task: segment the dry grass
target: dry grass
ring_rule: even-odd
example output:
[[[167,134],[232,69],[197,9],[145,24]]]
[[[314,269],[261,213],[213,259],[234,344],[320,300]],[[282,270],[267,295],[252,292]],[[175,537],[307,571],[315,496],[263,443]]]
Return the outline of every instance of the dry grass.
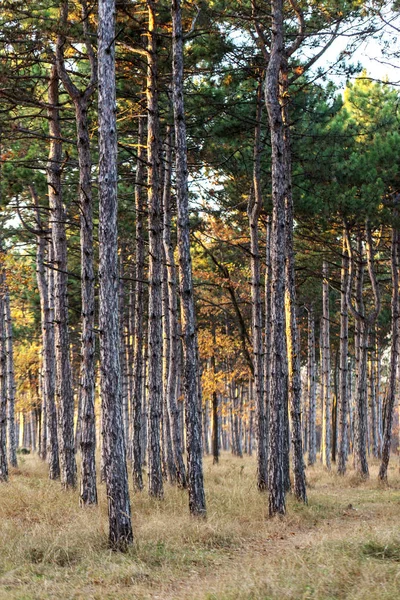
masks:
[[[20,457],[21,467],[12,473],[9,483],[0,485],[0,599],[37,600],[55,599],[116,600],[124,599],[253,600],[313,599],[392,600],[400,598],[400,478],[394,465],[389,472],[390,488],[379,485],[376,480],[377,466],[372,467],[370,480],[362,483],[351,473],[343,479],[318,467],[308,470],[309,488],[309,505],[304,507],[288,498],[288,515],[283,519],[267,519],[267,498],[255,490],[255,464],[253,459],[236,459],[226,454],[215,468],[207,458],[205,462],[208,514],[207,521],[192,520],[187,514],[187,494],[167,485],[165,502],[150,501],[146,493],[132,495],[135,546],[125,555],[111,553],[107,547],[107,519],[104,489],[100,488],[100,504],[97,509],[79,510],[77,493],[64,493],[58,484],[47,480],[45,466],[35,456]]]

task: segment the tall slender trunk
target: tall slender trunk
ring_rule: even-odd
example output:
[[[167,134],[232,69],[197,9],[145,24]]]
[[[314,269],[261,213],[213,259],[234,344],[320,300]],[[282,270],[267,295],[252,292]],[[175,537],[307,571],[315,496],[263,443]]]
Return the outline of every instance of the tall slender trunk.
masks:
[[[57,411],[55,399],[56,376],[55,355],[55,335],[54,312],[54,271],[52,267],[53,261],[53,245],[51,240],[47,245],[47,250],[48,262],[50,266],[47,270],[47,281],[46,278],[46,269],[40,276],[43,280],[43,298],[41,298],[41,303],[43,300],[43,308],[44,322],[42,322],[42,336],[45,365],[45,383],[47,427],[47,459],[49,466],[49,479],[54,480],[60,478],[60,467],[58,434]]]
[[[168,407],[168,397],[167,399],[169,370],[171,365],[171,330],[169,306],[168,284],[167,261],[164,246],[162,249],[163,260],[162,271],[163,269],[162,286],[162,320],[163,334],[162,357],[162,385],[163,389],[162,398],[162,420],[163,442],[163,467],[166,475],[170,483],[175,484],[177,479],[176,474],[176,468],[172,444],[172,432]],[[166,155],[164,174],[164,188],[163,197],[169,194],[171,177],[170,160],[168,163]],[[167,134],[167,141],[169,136]]]
[[[315,349],[315,325],[314,308],[312,303],[308,310],[308,361],[307,372],[308,384],[309,428],[308,430],[309,438],[308,465],[314,465],[316,461],[317,446],[316,441],[316,372]]]
[[[74,402],[70,356],[70,350],[68,316],[68,277],[66,223],[66,213],[62,198],[61,185],[62,161],[62,151],[59,106],[59,78],[56,66],[53,65],[48,90],[48,108],[50,143],[47,171],[48,190],[50,211],[50,224],[52,236],[54,272],[54,311],[56,382],[56,393],[58,412],[60,465],[61,469],[61,482],[64,488],[76,487],[76,467],[74,441]]]
[[[176,469],[177,484],[184,489],[187,484],[185,466],[182,453],[182,439],[179,421],[179,412],[177,400],[177,381],[179,353],[178,314],[176,268],[173,243],[171,237],[171,186],[172,164],[172,135],[170,131],[167,137],[165,183],[163,197],[163,240],[166,263],[168,283],[168,303],[170,334],[169,363],[168,376],[166,390],[166,397],[170,421],[172,444]]]
[[[265,491],[268,486],[267,437],[266,408],[264,384],[264,352],[262,335],[263,331],[262,316],[261,281],[259,244],[258,235],[258,222],[262,205],[261,182],[261,122],[262,104],[261,99],[262,85],[260,79],[257,96],[256,119],[253,160],[253,183],[247,208],[250,230],[251,279],[252,317],[252,334],[254,365],[254,374],[256,409],[257,441],[257,486],[260,491]]]
[[[381,376],[382,366],[381,362],[382,354],[379,341],[378,335],[378,331],[376,329],[375,340],[376,343],[375,348],[375,352],[376,384],[377,410],[377,424],[378,446],[378,455],[380,459],[382,457],[383,437],[383,418],[382,395],[382,380]]]
[[[197,338],[190,247],[188,179],[185,110],[184,112],[183,79],[184,68],[183,59],[183,38],[180,0],[172,0],[171,5],[172,20],[173,60],[173,81],[172,79],[176,151],[176,185],[178,216],[178,243],[182,328],[184,391],[186,414],[187,460],[188,471],[189,509],[191,514],[203,516],[206,514],[206,507],[203,478],[201,421],[201,404],[199,400]]]
[[[97,65],[89,38],[88,25],[88,11],[86,0],[82,4],[82,19],[87,51],[91,67],[91,80],[89,85],[82,93],[73,83],[66,70],[64,62],[64,48],[66,40],[63,30],[58,36],[56,49],[58,73],[65,88],[74,103],[77,133],[77,144],[79,168],[80,243],[81,247],[81,284],[82,318],[80,389],[79,396],[81,409],[78,413],[78,420],[80,428],[81,468],[80,502],[83,506],[97,503],[96,473],[95,458],[96,434],[94,404],[95,394],[95,294],[94,287],[95,281],[93,259],[93,209],[91,171],[92,165],[88,124],[88,104],[97,84]],[[63,1],[60,8],[61,25],[65,30],[68,20],[68,1]]]
[[[327,262],[324,260],[322,271],[323,280],[322,299],[323,305],[322,328],[322,402],[323,414],[322,437],[322,459],[323,465],[329,469],[331,468],[331,381],[330,372],[331,368],[330,359],[330,321],[329,298],[328,267]]]
[[[213,323],[212,327],[213,343],[213,353],[211,357],[211,364],[214,382],[214,387],[212,397],[212,442],[213,464],[218,464],[219,460],[219,426],[218,403],[218,396],[217,391],[215,387],[216,383],[216,362],[215,358],[216,340],[216,333],[215,326]]]
[[[266,75],[265,96],[271,134],[272,170],[272,203],[273,207],[271,245],[272,284],[271,295],[271,314],[272,326],[271,337],[273,352],[271,364],[270,417],[269,456],[269,512],[271,516],[277,513],[284,514],[286,510],[285,501],[285,490],[283,457],[285,441],[284,412],[287,407],[287,357],[285,333],[285,254],[282,250],[286,244],[285,225],[285,201],[287,194],[287,181],[285,151],[284,126],[279,98],[279,77],[284,51],[283,24],[283,0],[272,0],[272,37],[270,58]]]
[[[15,382],[14,366],[13,343],[13,337],[10,304],[10,296],[8,291],[6,291],[4,302],[5,316],[6,344],[6,360],[7,382],[7,427],[8,449],[8,456],[9,464],[14,467],[17,467],[16,441],[15,430],[15,393],[16,389]]]
[[[372,445],[372,452],[374,457],[378,458],[378,442],[377,419],[377,405],[376,384],[375,377],[376,371],[375,364],[376,360],[375,353],[375,332],[370,334],[369,346],[371,349],[369,353],[368,368],[368,376],[370,395],[370,411],[371,417],[370,422],[370,426]]]
[[[144,274],[144,262],[145,250],[143,233],[144,223],[144,185],[145,145],[145,121],[144,117],[139,117],[138,130],[138,158],[136,166],[135,189],[135,211],[136,215],[135,234],[136,263],[135,270],[135,294],[133,340],[133,367],[132,400],[131,412],[132,416],[132,469],[134,488],[138,490],[143,490],[142,465],[143,460],[142,453],[142,405],[144,393],[143,386],[143,346],[144,342],[143,323],[144,290],[143,286]]]
[[[396,393],[396,383],[399,365],[400,318],[399,270],[400,266],[400,237],[399,230],[393,226],[392,233],[391,256],[392,288],[391,311],[391,347],[388,388],[385,409],[384,430],[382,450],[382,456],[379,474],[379,479],[383,481],[387,481],[387,474],[389,462],[392,436],[392,431]]]
[[[159,498],[163,498],[163,486],[160,433],[162,414],[162,299],[161,291],[162,273],[162,211],[159,176],[160,170],[159,135],[157,41],[156,7],[158,3],[154,0],[147,0],[149,22],[148,27],[148,42],[147,89],[148,129],[147,145],[148,159],[149,257],[149,347],[148,382],[149,404],[148,457],[149,495]]]
[[[115,0],[99,0],[98,46],[99,116],[99,280],[100,309],[99,314],[100,338],[101,392],[103,424],[104,466],[108,504],[109,526],[109,540],[111,548],[124,550],[133,539],[124,436],[123,431],[121,385],[121,374],[119,360],[118,261],[117,212],[118,205],[117,194],[117,142],[115,68]]]
[[[280,78],[281,82],[280,101],[283,118],[287,185],[286,190],[285,215],[286,219],[285,226],[285,249],[286,253],[285,270],[286,285],[285,294],[287,324],[286,329],[288,364],[288,383],[290,415],[292,428],[291,437],[293,453],[294,493],[297,499],[306,503],[307,499],[302,438],[301,413],[301,380],[300,347],[296,310],[296,294],[293,234],[294,223],[292,190],[291,183],[291,156],[290,129],[288,103],[289,95],[288,72],[287,59],[282,62]]]
[[[368,273],[374,297],[374,305],[371,311],[366,315],[362,299],[362,286],[361,267],[358,268],[356,287],[357,291],[356,297],[357,301],[355,308],[352,303],[351,297],[354,275],[354,259],[349,230],[346,226],[346,241],[350,262],[350,270],[347,291],[348,306],[356,322],[357,329],[356,334],[357,367],[356,376],[354,441],[354,463],[357,471],[364,479],[369,476],[367,456],[367,436],[368,430],[367,409],[367,364],[369,331],[374,326],[380,311],[380,296],[375,272],[373,246],[370,225],[367,219],[365,226],[365,244]],[[363,252],[361,240],[361,233],[358,237],[359,263],[363,262]]]
[[[271,219],[268,214],[266,226],[266,258],[265,281],[265,321],[264,344],[264,398],[266,418],[266,433],[267,437],[266,441],[267,449],[267,462],[268,464],[269,440],[270,399],[271,373],[272,348],[271,343],[272,322],[271,319]]]
[[[0,482],[6,482],[8,478],[7,436],[7,369],[6,346],[6,334],[5,311],[5,272],[3,267],[0,273]]]
[[[343,236],[341,276],[341,287],[340,292],[341,296],[340,313],[340,349],[339,382],[339,432],[338,455],[338,473],[344,475],[346,471],[348,441],[347,434],[348,404],[348,313],[347,294],[349,261],[346,248],[345,230]]]

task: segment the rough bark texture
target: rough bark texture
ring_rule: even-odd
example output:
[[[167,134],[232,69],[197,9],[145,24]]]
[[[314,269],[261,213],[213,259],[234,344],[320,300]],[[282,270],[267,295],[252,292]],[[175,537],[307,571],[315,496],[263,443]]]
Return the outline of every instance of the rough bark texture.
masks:
[[[344,475],[346,470],[347,452],[348,445],[347,432],[348,402],[348,315],[347,294],[349,262],[346,247],[345,232],[343,232],[342,262],[341,269],[341,283],[340,296],[341,300],[340,307],[340,341],[339,374],[339,430],[338,453],[338,473]]]
[[[303,455],[301,415],[301,380],[300,347],[296,308],[295,266],[294,262],[293,231],[294,226],[293,203],[291,180],[291,151],[288,101],[289,97],[287,60],[285,60],[281,69],[281,87],[280,100],[284,125],[285,157],[287,182],[286,191],[286,201],[285,205],[286,215],[285,231],[286,237],[285,249],[286,253],[286,262],[285,266],[286,286],[285,294],[286,304],[286,314],[287,324],[286,328],[288,363],[288,372],[289,380],[288,385],[290,414],[292,427],[291,436],[293,454],[294,494],[298,500],[307,503],[305,473]]]
[[[179,355],[178,312],[177,294],[178,294],[174,249],[171,236],[171,191],[172,149],[172,138],[170,134],[167,141],[166,158],[166,183],[163,196],[163,240],[167,271],[169,326],[170,331],[169,358],[169,364],[166,389],[166,398],[169,416],[177,482],[180,487],[185,488],[187,484],[185,466],[182,453],[183,444],[179,422],[179,411],[177,399],[177,382]]]
[[[265,282],[265,324],[264,347],[264,398],[266,418],[267,450],[267,462],[268,464],[269,440],[270,397],[271,375],[271,360],[272,355],[271,336],[272,327],[271,314],[271,219],[268,215],[266,227],[266,259]],[[249,449],[251,454],[251,437],[249,437]]]
[[[44,313],[45,319],[42,325],[43,347],[45,366],[45,381],[47,430],[47,459],[49,466],[49,479],[58,479],[60,476],[60,469],[57,416],[57,411],[55,399],[56,371],[55,366],[55,336],[54,313],[54,269],[51,267],[47,269],[47,281],[46,279],[46,271],[43,272],[44,279],[47,283],[47,287],[44,287]],[[53,249],[51,240],[47,245],[48,264],[52,265]]]
[[[362,286],[361,267],[358,268],[358,276],[356,284],[356,307],[354,307],[351,298],[354,276],[354,259],[349,230],[346,226],[346,242],[350,268],[347,295],[348,306],[355,320],[357,328],[355,337],[356,349],[356,383],[355,406],[354,443],[354,464],[357,471],[363,478],[367,478],[369,474],[367,455],[367,435],[368,431],[367,408],[367,364],[369,331],[374,326],[380,311],[380,296],[375,272],[372,236],[368,219],[365,225],[365,244],[368,273],[374,297],[374,305],[370,312],[366,314],[362,299]],[[361,242],[361,233],[358,237],[359,265],[363,263],[363,250]]]
[[[79,438],[82,458],[81,465],[80,502],[84,505],[97,503],[96,473],[95,458],[96,440],[94,407],[95,387],[95,305],[93,251],[93,208],[91,174],[92,166],[88,125],[88,103],[97,83],[97,66],[88,33],[88,11],[85,0],[82,4],[82,16],[87,49],[92,71],[90,84],[84,91],[80,91],[73,83],[66,70],[64,60],[64,48],[66,40],[63,30],[67,28],[68,14],[68,2],[62,2],[60,13],[62,32],[58,35],[56,50],[57,66],[61,81],[74,103],[77,133],[77,143],[79,170],[80,237],[81,251],[81,290],[82,312],[81,363],[78,420],[79,426]]]
[[[133,367],[132,400],[131,412],[132,418],[132,471],[134,487],[137,491],[143,489],[142,467],[142,410],[143,388],[143,345],[144,341],[143,328],[143,315],[144,293],[143,283],[144,275],[144,254],[145,250],[143,232],[144,217],[143,213],[144,207],[144,192],[143,188],[144,180],[145,140],[145,119],[140,116],[138,127],[138,159],[136,167],[135,188],[135,210],[136,214],[135,235],[136,264],[135,271],[135,298],[133,336]]]
[[[118,263],[117,228],[117,137],[115,108],[116,104],[115,75],[115,0],[100,0],[99,5],[98,43],[99,119],[99,277],[100,313],[99,317],[100,333],[100,355],[103,440],[104,448],[104,469],[108,502],[109,526],[109,540],[111,548],[124,550],[133,539],[122,416],[121,379],[119,358]]]
[[[10,296],[8,291],[6,291],[4,302],[5,318],[6,344],[6,361],[7,383],[7,425],[8,457],[9,464],[13,467],[18,467],[16,450],[15,419],[15,395],[16,389],[14,371],[13,338],[12,325],[10,306]]]
[[[5,310],[5,273],[3,267],[0,273],[0,482],[6,482],[8,478],[7,436],[7,382],[6,337]]]
[[[55,340],[56,394],[58,412],[58,423],[61,482],[64,488],[76,487],[76,468],[74,438],[74,402],[70,356],[68,316],[68,278],[66,224],[66,214],[61,191],[62,152],[59,107],[58,76],[57,67],[53,65],[49,84],[48,97],[49,110],[48,108],[50,143],[47,171],[48,190],[50,211],[50,225],[52,237],[54,273],[54,318]]]
[[[388,388],[385,409],[384,429],[382,451],[382,456],[379,474],[379,479],[383,481],[387,481],[387,474],[389,461],[392,436],[392,431],[396,393],[396,382],[398,370],[400,334],[400,311],[399,304],[400,300],[399,289],[399,277],[400,259],[399,254],[400,238],[399,231],[393,226],[392,235],[391,260],[392,282],[391,317],[391,345],[390,364]]]
[[[329,469],[331,468],[331,380],[330,341],[330,318],[329,295],[328,270],[328,265],[324,260],[322,274],[323,278],[322,301],[323,305],[322,328],[322,408],[323,412],[322,435],[322,443],[321,448],[323,465]]]
[[[149,495],[159,498],[163,498],[163,486],[160,433],[162,414],[162,291],[162,209],[159,176],[160,170],[158,92],[156,33],[156,11],[157,1],[147,0],[149,21],[148,30],[148,49],[147,84],[148,134],[147,140],[148,178],[149,276],[149,333],[148,337],[149,349],[148,378],[149,410],[148,443],[148,459]]]
[[[172,79],[176,151],[176,185],[178,216],[178,244],[182,327],[184,391],[186,424],[189,507],[191,514],[205,516],[206,508],[203,478],[202,453],[201,418],[201,406],[199,402],[197,340],[190,246],[187,157],[186,132],[183,91],[183,39],[180,0],[172,0],[171,7],[172,16],[173,60],[173,81]]]
[[[308,463],[310,466],[315,464],[317,451],[316,440],[316,376],[315,343],[315,318],[313,305],[311,305],[308,310],[308,363],[307,367],[308,389],[308,405],[309,409],[308,426],[308,433],[309,437],[308,448]]]
[[[258,232],[258,222],[262,205],[261,182],[261,113],[262,109],[261,98],[261,82],[260,82],[257,96],[256,119],[253,159],[253,185],[250,195],[247,210],[249,220],[250,232],[251,274],[252,326],[252,337],[256,410],[257,440],[257,486],[260,491],[265,491],[268,485],[267,435],[266,411],[264,381],[264,351],[262,334],[263,332],[260,258]]]
[[[218,394],[215,388],[212,395],[212,444],[213,464],[218,464],[219,460],[219,438],[220,436],[219,431]],[[211,357],[211,366],[214,379],[214,383],[216,378],[216,363],[215,356],[216,340],[216,336],[215,325],[213,324],[212,332],[213,336],[214,351]]]
[[[284,411],[287,406],[287,360],[285,336],[285,266],[283,249],[285,248],[285,204],[287,180],[286,173],[284,127],[279,99],[279,75],[284,51],[283,28],[283,0],[272,0],[272,37],[271,52],[266,75],[265,96],[271,134],[272,168],[272,201],[273,207],[271,245],[272,285],[271,295],[272,345],[270,408],[269,467],[269,512],[271,516],[277,513],[284,514],[286,510],[285,503],[285,489],[283,471],[283,459],[285,430],[284,425]]]

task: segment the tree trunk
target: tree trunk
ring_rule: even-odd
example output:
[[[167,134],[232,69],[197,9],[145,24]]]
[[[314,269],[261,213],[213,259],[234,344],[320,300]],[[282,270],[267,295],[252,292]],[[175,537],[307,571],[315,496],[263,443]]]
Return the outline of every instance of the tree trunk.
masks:
[[[143,345],[144,341],[143,322],[144,290],[143,286],[144,274],[144,262],[145,250],[143,233],[144,215],[144,175],[145,153],[145,121],[144,117],[139,117],[138,132],[138,158],[136,166],[135,189],[135,210],[136,214],[135,235],[136,264],[135,273],[135,295],[133,341],[133,367],[132,400],[131,412],[132,416],[132,470],[134,489],[143,490],[142,465],[142,405],[144,393],[143,386]]]
[[[272,286],[271,293],[271,314],[272,326],[271,337],[273,352],[271,364],[270,417],[269,452],[269,512],[271,516],[277,513],[284,514],[286,510],[285,503],[285,484],[283,476],[283,458],[285,429],[284,424],[284,412],[287,406],[287,358],[285,334],[285,256],[284,250],[286,241],[285,230],[285,201],[287,193],[287,181],[285,153],[284,127],[279,99],[279,75],[282,63],[284,49],[283,28],[283,0],[272,0],[272,37],[270,58],[266,75],[265,96],[271,134],[272,170],[272,203],[273,207],[271,245]]]
[[[6,482],[8,478],[7,437],[7,369],[6,346],[5,302],[5,272],[3,268],[0,274],[0,481]]]
[[[160,170],[159,135],[158,91],[157,61],[156,8],[157,2],[153,0],[147,0],[149,22],[148,31],[147,97],[148,119],[147,157],[148,161],[149,253],[149,353],[148,376],[149,409],[148,452],[149,495],[159,498],[163,498],[163,483],[161,457],[161,445],[160,434],[162,415],[162,292],[161,288],[162,280],[162,211],[159,176]]]
[[[291,439],[293,452],[294,494],[298,500],[306,503],[307,499],[302,440],[301,411],[301,380],[300,347],[296,310],[296,294],[293,237],[294,220],[293,211],[293,202],[291,182],[291,157],[290,130],[288,105],[289,93],[287,60],[285,59],[281,67],[281,85],[280,100],[283,118],[285,151],[286,175],[287,179],[285,212],[286,216],[285,229],[286,238],[285,243],[286,256],[285,275],[286,314],[287,322],[286,327],[288,366],[288,380],[289,402],[292,431]]]
[[[256,409],[257,443],[257,486],[260,491],[265,491],[268,485],[267,436],[266,411],[264,381],[264,352],[262,335],[263,331],[262,314],[260,259],[258,233],[258,221],[262,205],[260,162],[261,154],[261,94],[262,88],[260,80],[257,97],[256,118],[253,159],[253,184],[249,199],[247,210],[249,220],[250,232],[251,274],[252,327],[253,356]]]
[[[16,388],[15,384],[13,346],[13,339],[12,324],[10,306],[10,296],[8,291],[6,291],[4,302],[5,314],[6,344],[6,360],[7,382],[7,427],[8,449],[8,456],[9,464],[13,467],[17,467],[16,441],[15,434],[15,394]]]
[[[308,354],[307,373],[308,383],[309,427],[308,432],[309,438],[308,465],[314,465],[316,461],[317,446],[316,441],[316,375],[315,352],[315,321],[313,304],[308,308]]]
[[[188,470],[189,510],[192,515],[206,516],[206,508],[203,477],[201,427],[201,403],[199,403],[198,374],[197,339],[193,290],[190,245],[187,159],[186,130],[183,91],[183,39],[180,0],[171,0],[172,20],[173,60],[173,77],[172,81],[176,150],[176,185],[178,216],[178,245],[182,326],[184,393],[186,413],[187,461]]]
[[[58,75],[56,66],[53,66],[50,79],[48,93],[48,107],[50,141],[49,158],[47,168],[48,189],[50,212],[50,224],[52,237],[54,273],[54,310],[56,385],[56,394],[58,410],[59,432],[59,444],[61,475],[61,482],[64,488],[76,487],[76,467],[74,441],[74,402],[70,356],[68,316],[68,279],[66,221],[65,208],[63,204],[61,190],[62,152],[59,107]]]
[[[330,359],[330,321],[329,298],[328,267],[327,262],[324,260],[322,273],[323,279],[323,288],[322,292],[323,296],[322,339],[322,402],[323,414],[322,437],[322,464],[329,469],[331,468],[331,381],[330,372],[331,368]]]
[[[361,233],[358,234],[358,242],[359,266],[357,270],[356,293],[356,308],[351,301],[351,294],[354,276],[354,257],[348,227],[346,227],[346,241],[350,262],[350,272],[347,293],[348,305],[356,322],[356,358],[357,362],[355,404],[354,464],[357,471],[363,478],[367,478],[369,474],[367,455],[367,435],[368,431],[367,398],[367,364],[369,331],[374,326],[380,311],[380,296],[374,267],[373,244],[370,226],[367,219],[365,227],[365,243],[368,272],[374,299],[374,309],[366,316],[362,298],[362,283],[363,251]]]
[[[48,262],[50,266],[47,270],[47,282],[46,279],[46,272],[44,269],[40,276],[43,283],[43,297],[40,302],[43,303],[42,313],[44,317],[44,322],[42,322],[42,336],[44,359],[47,426],[47,459],[49,466],[49,478],[52,480],[58,479],[60,475],[59,445],[58,438],[57,409],[55,399],[56,376],[55,357],[55,335],[54,312],[54,271],[52,267],[53,261],[53,246],[51,240],[47,245]]]
[[[272,348],[271,343],[272,322],[271,319],[271,220],[268,214],[266,228],[266,259],[265,282],[265,324],[264,347],[264,399],[266,419],[266,430],[267,462],[268,464],[269,441],[270,398],[271,374]],[[251,446],[251,438],[249,440]]]
[[[133,540],[123,426],[121,388],[121,374],[119,360],[118,262],[117,225],[117,149],[115,67],[115,0],[99,0],[99,23],[98,27],[99,95],[98,103],[99,113],[99,278],[100,313],[99,315],[100,341],[101,390],[103,424],[104,466],[108,505],[110,546],[114,549],[124,550]]]
[[[400,300],[399,289],[399,277],[400,259],[399,255],[400,235],[398,229],[393,227],[392,234],[391,257],[392,285],[391,314],[391,346],[388,389],[385,409],[384,430],[382,450],[382,456],[379,474],[379,479],[383,481],[387,481],[387,475],[390,453],[394,412],[394,408],[396,396],[396,383],[398,371],[400,328],[400,313],[399,304]]]
[[[341,295],[340,314],[340,337],[339,392],[339,431],[338,454],[338,473],[343,476],[346,471],[348,441],[347,436],[348,402],[348,316],[347,293],[349,261],[346,248],[345,232],[343,232],[342,260],[341,271],[341,287],[340,291]]]
[[[213,353],[211,357],[211,365],[213,374],[214,384],[214,388],[212,396],[212,442],[213,464],[218,464],[219,460],[219,426],[218,403],[218,396],[217,391],[215,387],[216,383],[216,362],[215,358],[216,340],[216,335],[215,326],[213,323],[212,327],[213,343]]]
[[[163,197],[163,240],[166,263],[168,283],[167,298],[169,316],[170,336],[168,376],[166,390],[166,398],[170,420],[173,453],[175,462],[177,483],[179,487],[185,488],[187,484],[186,475],[186,470],[182,454],[182,439],[179,421],[179,413],[177,399],[177,381],[179,353],[178,315],[176,269],[174,251],[171,235],[171,187],[172,165],[172,136],[170,131],[167,137],[165,183]]]
[[[82,4],[82,19],[86,41],[86,46],[91,68],[91,80],[89,86],[82,92],[74,85],[65,68],[64,57],[65,36],[63,31],[58,35],[56,49],[58,73],[67,92],[74,103],[77,133],[77,143],[79,170],[80,239],[81,251],[81,284],[82,318],[80,389],[79,395],[80,405],[78,412],[79,433],[81,453],[81,469],[80,502],[83,505],[97,504],[96,471],[95,460],[96,434],[94,406],[95,390],[95,294],[94,287],[95,283],[93,259],[93,209],[91,173],[92,165],[88,124],[88,103],[97,83],[97,65],[89,38],[88,25],[88,10],[85,0]],[[68,1],[61,3],[60,14],[61,25],[65,30],[68,20]]]

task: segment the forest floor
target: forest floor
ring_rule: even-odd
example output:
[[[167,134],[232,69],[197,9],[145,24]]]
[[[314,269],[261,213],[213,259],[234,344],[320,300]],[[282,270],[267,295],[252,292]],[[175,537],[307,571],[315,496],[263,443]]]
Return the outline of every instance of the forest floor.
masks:
[[[189,518],[186,493],[166,485],[164,502],[151,500],[146,493],[131,495],[135,544],[127,554],[113,553],[107,549],[107,511],[104,487],[100,486],[100,507],[82,510],[78,505],[78,492],[62,492],[59,483],[47,480],[46,466],[35,456],[19,456],[20,468],[12,470],[9,483],[0,485],[0,599],[37,600],[57,599],[102,600],[141,599],[184,600],[258,600],[311,599],[394,600],[400,598],[400,478],[396,457],[392,457],[388,487],[377,483],[377,464],[371,464],[371,479],[363,483],[351,472],[343,478],[326,472],[319,466],[307,469],[309,502],[307,506],[299,505],[289,495],[287,517],[268,520],[268,498],[255,490],[255,458],[238,459],[224,453],[219,466],[213,466],[210,457],[205,458],[205,476],[208,516],[206,521]]]

